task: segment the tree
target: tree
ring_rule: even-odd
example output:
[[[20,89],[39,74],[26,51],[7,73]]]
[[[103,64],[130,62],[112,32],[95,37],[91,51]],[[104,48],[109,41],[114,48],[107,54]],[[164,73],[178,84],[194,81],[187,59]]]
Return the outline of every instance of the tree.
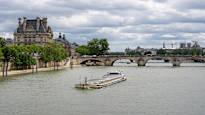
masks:
[[[35,64],[37,63],[34,55],[35,50],[34,52],[35,49],[30,49],[33,48],[29,45],[14,45],[9,47],[11,60],[9,61],[13,63],[13,65],[16,65],[14,66],[18,68],[16,69],[27,69],[31,67],[32,65],[32,70],[33,68],[34,70],[33,65],[37,65]]]
[[[58,70],[59,62],[63,61],[64,60],[68,57],[68,53],[66,51],[61,45],[57,44],[52,44],[52,48],[53,48],[52,52],[54,65],[54,69],[55,71],[55,66],[57,66],[57,71]],[[57,65],[56,64],[57,62]]]
[[[141,56],[142,54],[141,53],[137,51],[132,50],[128,52],[127,51],[126,55],[133,56]]]
[[[56,64],[57,62],[57,70],[58,68],[58,62],[65,60],[68,56],[68,54],[64,48],[62,48],[64,47],[60,45],[55,43],[52,43],[45,45],[43,48],[42,52],[40,54],[41,60],[45,63],[45,67],[46,67],[48,62],[54,62],[54,70],[56,69],[55,66],[56,68]]]
[[[99,42],[100,50],[99,48],[101,55],[107,53],[107,52],[109,49],[109,44],[107,40],[108,39],[100,39]]]
[[[157,55],[166,55],[167,54],[166,50],[162,49],[158,49],[160,50],[157,50]]]
[[[3,55],[3,77],[7,76],[8,75],[7,71],[8,73],[8,64],[12,56],[12,53],[9,47],[8,46],[4,46],[6,47],[3,47],[2,51]]]
[[[90,51],[88,47],[89,46],[83,45],[79,46],[77,49],[76,47],[76,52],[80,54],[81,55],[90,55]]]
[[[40,59],[45,63],[45,67],[47,67],[47,63],[52,61],[53,60],[52,53],[52,49],[51,45],[48,44],[44,46],[40,54]]]
[[[88,41],[87,45],[82,45],[77,48],[76,47],[76,52],[77,52],[81,55],[97,55],[97,56],[106,54],[109,49],[109,44],[107,40],[108,39],[99,39],[95,38],[90,41]]]
[[[6,43],[4,38],[0,37],[0,46],[1,48],[6,46]]]
[[[109,49],[109,44],[107,40],[108,39],[99,39],[95,38],[88,42],[88,45],[87,45],[90,51],[90,54],[93,55],[102,55],[106,53]]]
[[[98,39],[94,39],[90,41],[89,40],[87,47],[88,45],[89,51],[90,49],[90,54],[93,55],[100,55],[100,51],[99,40]]]

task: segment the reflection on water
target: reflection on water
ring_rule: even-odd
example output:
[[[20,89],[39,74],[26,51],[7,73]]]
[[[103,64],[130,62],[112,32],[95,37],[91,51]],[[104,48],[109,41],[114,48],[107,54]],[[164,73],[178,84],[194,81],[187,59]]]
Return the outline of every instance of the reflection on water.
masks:
[[[205,93],[205,89],[204,85],[205,79],[205,67],[192,67],[194,64],[187,64],[191,67],[152,67],[145,67],[127,66],[101,67],[77,67],[72,69],[68,68],[64,70],[48,72],[41,72],[37,74],[32,74],[9,78],[0,82],[0,114],[3,115],[73,115],[204,115],[205,99],[204,101]],[[128,80],[124,82],[105,88],[97,90],[78,90],[74,88],[75,83],[79,83],[84,77],[93,78],[98,78],[100,77],[109,71],[116,71],[121,70],[128,76]],[[168,63],[147,63],[150,64],[154,64],[154,66],[159,66],[159,64],[170,64]]]

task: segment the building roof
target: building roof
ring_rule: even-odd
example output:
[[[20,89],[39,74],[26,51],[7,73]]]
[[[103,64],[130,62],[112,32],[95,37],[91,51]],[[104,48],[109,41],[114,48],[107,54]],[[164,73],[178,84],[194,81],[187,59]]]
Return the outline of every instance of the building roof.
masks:
[[[51,28],[47,25],[47,18],[44,18],[42,19],[38,17],[35,19],[29,19],[27,20],[24,16],[23,20],[23,22],[21,18],[19,18],[19,25],[16,31],[18,33],[29,32],[33,32],[46,33],[50,33],[52,32]]]
[[[11,38],[6,38],[8,39],[5,39],[6,44],[13,44],[14,42],[15,41]]]
[[[66,38],[64,33],[62,38],[61,33],[59,33],[59,37],[57,39],[53,39],[57,42],[62,43],[66,45],[70,46],[70,43]]]

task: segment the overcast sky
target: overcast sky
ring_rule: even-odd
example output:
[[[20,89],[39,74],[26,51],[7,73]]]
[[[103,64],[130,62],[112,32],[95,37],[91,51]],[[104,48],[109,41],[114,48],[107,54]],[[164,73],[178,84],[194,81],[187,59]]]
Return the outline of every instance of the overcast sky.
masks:
[[[54,32],[56,37],[58,32],[65,33],[69,41],[76,42],[80,44],[85,44],[89,40],[93,38],[107,38],[110,44],[111,51],[123,51],[126,47],[134,48],[138,46],[149,48],[153,47],[158,48],[162,47],[162,43],[165,42],[169,48],[171,43],[177,44],[181,42],[199,41],[200,46],[205,46],[205,0],[0,0],[0,36],[13,38],[13,33],[17,27],[18,23],[18,17],[26,16],[27,18],[46,17],[48,18],[48,25],[50,25]]]

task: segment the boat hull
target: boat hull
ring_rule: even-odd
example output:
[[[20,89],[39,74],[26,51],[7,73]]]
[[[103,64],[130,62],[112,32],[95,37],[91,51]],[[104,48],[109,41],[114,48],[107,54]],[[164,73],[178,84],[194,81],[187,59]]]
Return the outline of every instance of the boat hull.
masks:
[[[81,84],[76,84],[75,87],[79,89],[100,89],[104,87],[110,86],[117,83],[127,80],[128,79],[124,76],[122,77],[117,77],[102,79],[91,83]]]

